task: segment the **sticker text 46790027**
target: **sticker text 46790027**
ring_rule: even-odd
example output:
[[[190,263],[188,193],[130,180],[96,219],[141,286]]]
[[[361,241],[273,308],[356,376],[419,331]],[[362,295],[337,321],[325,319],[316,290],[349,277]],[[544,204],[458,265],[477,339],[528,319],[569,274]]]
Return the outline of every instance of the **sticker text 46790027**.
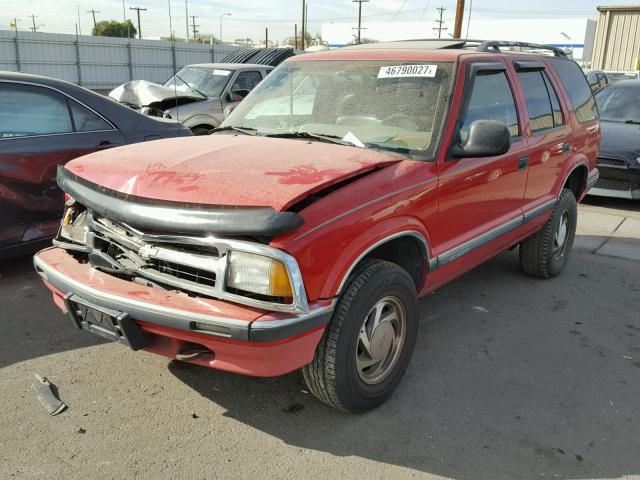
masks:
[[[380,68],[378,78],[397,78],[420,77],[428,77],[432,78],[435,77],[437,69],[437,65],[397,65],[395,66],[385,66]]]

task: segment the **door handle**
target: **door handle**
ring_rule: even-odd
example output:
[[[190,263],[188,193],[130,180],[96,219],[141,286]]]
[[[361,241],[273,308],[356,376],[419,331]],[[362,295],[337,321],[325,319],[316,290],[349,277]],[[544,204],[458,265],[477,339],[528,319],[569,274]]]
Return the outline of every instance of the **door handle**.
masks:
[[[528,165],[528,156],[524,156],[526,157],[521,157],[518,162],[518,169],[523,170],[521,169],[526,169]]]

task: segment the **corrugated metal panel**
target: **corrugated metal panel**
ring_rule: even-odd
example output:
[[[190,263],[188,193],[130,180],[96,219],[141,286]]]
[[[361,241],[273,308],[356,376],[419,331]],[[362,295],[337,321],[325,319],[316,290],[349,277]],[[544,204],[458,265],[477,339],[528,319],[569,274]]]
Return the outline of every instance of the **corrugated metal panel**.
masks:
[[[16,31],[0,30],[0,70],[15,71],[50,76],[97,89],[109,89],[133,79],[142,79],[162,83],[172,75],[174,70],[173,61],[173,42],[152,40],[86,36],[27,32],[18,32],[17,42],[19,63],[16,54]],[[181,68],[184,64],[217,62],[239,47],[189,43],[175,43],[176,68]]]
[[[592,68],[611,70],[637,70],[640,57],[640,7],[599,7],[599,13],[593,57]]]

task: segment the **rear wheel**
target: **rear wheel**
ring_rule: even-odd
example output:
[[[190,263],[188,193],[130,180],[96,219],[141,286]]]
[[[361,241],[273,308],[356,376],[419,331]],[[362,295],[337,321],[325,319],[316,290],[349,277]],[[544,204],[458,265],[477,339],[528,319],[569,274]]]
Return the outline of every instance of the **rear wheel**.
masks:
[[[519,252],[521,268],[527,274],[544,278],[550,278],[559,274],[564,268],[568,260],[574,241],[577,222],[577,206],[574,194],[570,189],[563,189],[554,213],[541,230],[521,243]]]
[[[407,272],[397,265],[386,261],[372,260],[363,265],[352,277],[338,303],[331,322],[321,340],[312,363],[303,368],[303,375],[308,388],[318,399],[331,406],[345,411],[362,412],[375,408],[387,399],[400,381],[406,369],[412,353],[417,333],[417,298],[415,286]]]

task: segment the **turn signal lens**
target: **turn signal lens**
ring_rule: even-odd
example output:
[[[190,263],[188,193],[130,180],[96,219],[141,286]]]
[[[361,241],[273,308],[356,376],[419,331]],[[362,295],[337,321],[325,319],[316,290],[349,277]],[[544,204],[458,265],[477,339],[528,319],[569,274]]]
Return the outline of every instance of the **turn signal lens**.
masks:
[[[286,267],[280,260],[262,255],[233,251],[230,254],[227,278],[227,287],[247,292],[273,297],[292,297],[292,288]]]

